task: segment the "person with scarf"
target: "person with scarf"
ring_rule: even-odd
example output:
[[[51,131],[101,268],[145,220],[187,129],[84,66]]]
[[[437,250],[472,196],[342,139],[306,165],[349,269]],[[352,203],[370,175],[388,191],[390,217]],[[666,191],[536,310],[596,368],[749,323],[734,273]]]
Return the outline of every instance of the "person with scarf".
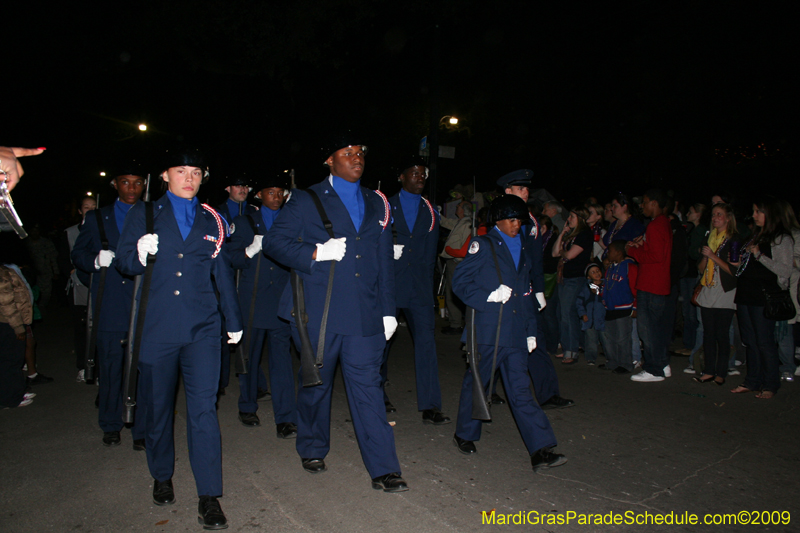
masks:
[[[731,205],[720,203],[712,208],[711,229],[706,246],[701,249],[702,258],[698,264],[698,271],[702,273],[700,279],[701,290],[696,299],[701,311],[701,319],[703,324],[704,370],[702,375],[692,378],[699,383],[714,381],[717,385],[724,385],[727,373],[730,348],[729,335],[730,326],[735,312],[736,278],[729,261],[737,259],[741,244],[738,239],[735,217]]]

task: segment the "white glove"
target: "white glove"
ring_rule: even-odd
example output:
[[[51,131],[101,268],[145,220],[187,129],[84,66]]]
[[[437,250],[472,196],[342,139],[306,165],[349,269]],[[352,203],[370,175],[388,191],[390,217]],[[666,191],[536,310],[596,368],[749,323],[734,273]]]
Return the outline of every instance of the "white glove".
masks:
[[[535,350],[537,346],[536,339],[535,337],[531,336],[532,337],[527,337],[527,345],[528,351],[529,353]]]
[[[115,256],[115,252],[108,250],[101,250],[95,260],[94,264],[96,269],[99,270],[103,267],[110,267],[111,263]]]
[[[263,235],[255,235],[252,244],[246,247],[245,250],[246,255],[249,259],[253,257],[262,250],[262,245]]]
[[[158,250],[158,234],[146,234],[138,240],[137,247],[140,263],[144,266],[146,266],[146,258],[148,254],[155,255]]]
[[[398,260],[401,258],[403,251],[404,245],[393,245],[394,259],[394,260]]]
[[[547,305],[545,297],[543,293],[538,291],[535,295],[537,300],[539,304],[539,309],[540,311],[544,309]]]
[[[385,335],[387,342],[392,337],[396,330],[398,325],[396,318],[389,316],[385,316],[383,319]]]
[[[236,344],[241,340],[243,333],[241,330],[237,332],[227,332],[227,333],[229,337],[228,344]]]
[[[496,290],[491,293],[487,299],[487,302],[495,302],[506,303],[510,298],[512,293],[512,289],[505,285],[501,284]]]
[[[316,245],[317,249],[316,256],[316,262],[335,260],[333,261],[339,261],[344,257],[346,250],[346,237],[340,238],[331,238],[325,244],[318,243]]]

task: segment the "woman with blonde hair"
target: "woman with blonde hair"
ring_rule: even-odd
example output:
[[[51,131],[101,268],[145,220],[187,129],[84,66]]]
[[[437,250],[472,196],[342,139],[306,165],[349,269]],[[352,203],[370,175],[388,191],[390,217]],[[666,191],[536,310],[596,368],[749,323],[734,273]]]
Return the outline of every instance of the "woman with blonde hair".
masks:
[[[551,256],[559,259],[556,294],[560,308],[560,340],[564,352],[562,364],[574,364],[577,360],[580,334],[581,328],[576,306],[577,297],[585,281],[584,270],[590,261],[593,243],[593,235],[586,222],[589,216],[588,210],[584,207],[580,206],[570,210],[568,218],[563,229],[559,234],[553,246]]]

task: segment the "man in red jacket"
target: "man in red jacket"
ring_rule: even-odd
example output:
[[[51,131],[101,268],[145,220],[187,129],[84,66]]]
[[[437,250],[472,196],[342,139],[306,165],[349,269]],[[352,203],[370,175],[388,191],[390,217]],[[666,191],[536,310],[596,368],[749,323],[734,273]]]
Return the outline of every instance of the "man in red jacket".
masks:
[[[636,285],[637,293],[637,305],[638,331],[644,345],[643,364],[643,371],[630,377],[632,381],[640,382],[653,382],[662,381],[671,375],[667,350],[669,339],[665,326],[667,322],[665,314],[667,298],[670,293],[670,272],[672,241],[673,235],[668,217],[662,214],[667,202],[667,195],[660,189],[649,189],[643,197],[642,209],[644,216],[652,219],[648,225],[644,236],[627,243],[627,254],[638,262],[639,268]]]

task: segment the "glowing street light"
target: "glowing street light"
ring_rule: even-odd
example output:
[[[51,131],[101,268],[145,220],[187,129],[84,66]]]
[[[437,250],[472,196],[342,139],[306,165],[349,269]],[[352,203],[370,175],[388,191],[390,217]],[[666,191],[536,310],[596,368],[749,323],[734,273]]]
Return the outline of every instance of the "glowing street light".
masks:
[[[449,119],[449,123],[452,125],[457,125],[458,123],[458,118],[454,117],[450,117]]]
[[[139,124],[138,127],[139,130],[143,132],[147,130],[147,125],[145,124]]]
[[[103,177],[107,176],[106,175],[106,172],[102,171],[101,173],[100,171],[100,176]]]

